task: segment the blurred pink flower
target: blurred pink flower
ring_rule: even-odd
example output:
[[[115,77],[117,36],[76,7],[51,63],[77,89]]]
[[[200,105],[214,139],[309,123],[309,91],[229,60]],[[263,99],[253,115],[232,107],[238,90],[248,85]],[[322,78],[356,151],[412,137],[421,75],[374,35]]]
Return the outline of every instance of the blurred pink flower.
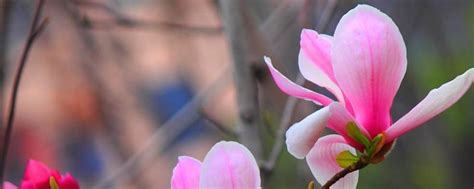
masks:
[[[348,123],[352,122],[356,124],[362,134],[370,140],[381,133],[384,139],[383,144],[389,144],[398,137],[422,124],[443,111],[459,100],[471,85],[474,79],[474,69],[470,69],[453,80],[430,92],[423,100],[404,116],[392,124],[390,109],[395,95],[405,74],[407,65],[406,48],[401,33],[393,21],[386,15],[377,9],[367,5],[359,5],[344,15],[338,24],[333,36],[324,35],[308,29],[302,30],[298,64],[302,75],[308,80],[328,90],[336,97],[337,101],[293,83],[273,67],[270,58],[264,57],[274,80],[280,89],[289,95],[314,102],[325,107],[313,113],[291,127],[286,134],[288,151],[297,158],[306,158],[313,174],[319,183],[324,184],[336,173],[343,169],[336,163],[336,157],[340,152],[348,150],[354,154],[356,149],[362,151],[366,148],[347,133]],[[356,187],[358,176],[357,170],[342,179],[330,188],[336,189],[341,188],[347,189]],[[326,126],[339,134],[326,136],[319,138],[322,131]]]
[[[4,182],[3,185],[3,189],[17,189],[17,187],[11,183],[9,182]]]
[[[221,141],[213,146],[206,156],[202,164],[199,160],[186,156],[179,157],[179,161],[173,171],[173,174],[171,180],[171,189],[196,189],[233,188],[260,189],[260,178],[259,169],[253,156],[246,147],[238,143]]]
[[[49,169],[46,165],[41,162],[34,160],[29,160],[28,164],[25,171],[23,180],[22,180],[20,185],[20,189],[51,189],[53,184],[60,189],[79,189],[79,185],[77,181],[68,173],[64,175],[60,175],[60,174],[57,170]],[[5,189],[16,189],[16,186],[10,183],[6,182],[5,181],[4,186]]]

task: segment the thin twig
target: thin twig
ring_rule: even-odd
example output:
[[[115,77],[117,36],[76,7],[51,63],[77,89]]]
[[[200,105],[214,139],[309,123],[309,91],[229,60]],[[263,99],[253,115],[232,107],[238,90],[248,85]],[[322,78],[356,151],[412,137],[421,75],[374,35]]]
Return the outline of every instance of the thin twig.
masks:
[[[217,128],[218,130],[227,135],[233,138],[236,138],[237,136],[236,132],[232,129],[231,129],[227,126],[221,123],[213,117],[208,114],[203,110],[202,110],[198,112],[200,113],[200,115],[208,122],[213,126]]]
[[[289,126],[293,113],[298,101],[299,100],[294,97],[289,96],[285,104],[284,111],[283,111],[276,137],[275,142],[270,153],[269,157],[266,162],[263,163],[262,168],[269,175],[273,170],[276,163],[279,157],[284,145],[285,139],[284,135]],[[329,0],[328,5],[326,5],[326,10],[321,17],[325,19],[320,19],[319,24],[319,30],[321,31],[325,30],[334,12],[334,10],[337,4],[337,0]],[[297,77],[296,82],[299,85],[304,85],[305,79],[300,72]]]
[[[40,0],[37,5],[34,17],[30,27],[30,29],[26,44],[25,44],[21,58],[15,76],[10,98],[9,114],[8,115],[5,134],[4,133],[2,151],[0,162],[0,180],[3,184],[5,168],[9,145],[13,127],[13,124],[16,106],[16,100],[20,82],[23,71],[30,51],[35,40],[44,29],[47,23],[48,23],[48,19],[44,19],[38,27],[38,23],[40,19],[42,9],[44,5],[44,0]]]

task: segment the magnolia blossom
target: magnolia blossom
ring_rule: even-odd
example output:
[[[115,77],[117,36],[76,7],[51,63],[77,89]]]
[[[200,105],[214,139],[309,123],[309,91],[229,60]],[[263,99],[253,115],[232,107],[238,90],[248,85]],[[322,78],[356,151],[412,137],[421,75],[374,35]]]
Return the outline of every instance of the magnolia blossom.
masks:
[[[17,189],[17,187],[11,183],[9,182],[4,182],[3,187],[3,189]]]
[[[313,102],[324,107],[308,116],[299,122],[294,124],[286,133],[288,151],[297,158],[306,158],[308,164],[317,181],[322,184],[326,183],[331,177],[342,169],[335,159],[342,151],[348,151],[355,155],[356,150],[362,152],[368,148],[353,138],[348,131],[348,124],[354,123],[361,134],[369,140],[373,140],[377,136],[382,136],[381,145],[391,145],[395,139],[422,124],[445,110],[461,98],[474,81],[474,69],[470,69],[453,80],[429,92],[424,99],[403,117],[393,123],[390,113],[390,109],[407,67],[406,48],[399,29],[389,17],[377,9],[367,5],[359,5],[344,15],[338,24],[333,37],[307,29],[302,30],[298,64],[302,75],[308,80],[326,89],[334,95],[337,101],[293,83],[274,68],[269,57],[264,57],[273,78],[280,89],[289,95]],[[330,188],[341,188],[346,189],[355,188],[358,180],[358,171],[349,174]],[[319,138],[322,131],[326,126],[337,133]]]
[[[22,180],[20,185],[20,189],[51,189],[55,188],[64,189],[79,189],[79,185],[77,181],[68,173],[61,175],[57,170],[51,169],[41,162],[34,160],[29,160],[25,171],[23,180]],[[16,189],[16,186],[6,181],[3,186],[4,189]]]
[[[249,150],[244,146],[238,143],[221,141],[213,146],[204,159],[203,163],[191,157],[185,156],[179,157],[179,161],[173,171],[173,174],[171,180],[171,189],[254,189],[260,189],[260,175],[258,166],[255,159]]]

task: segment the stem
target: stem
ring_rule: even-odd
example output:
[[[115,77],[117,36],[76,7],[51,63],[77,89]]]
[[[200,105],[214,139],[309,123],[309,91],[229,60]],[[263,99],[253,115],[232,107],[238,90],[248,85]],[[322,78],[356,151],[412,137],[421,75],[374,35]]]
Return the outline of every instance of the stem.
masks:
[[[43,30],[48,22],[47,18],[41,22],[39,26],[38,25],[39,20],[42,9],[44,4],[44,0],[40,0],[37,5],[35,13],[30,29],[26,44],[25,44],[21,58],[14,79],[13,87],[10,98],[10,104],[9,108],[5,134],[3,138],[3,142],[2,151],[0,158],[0,181],[4,182],[4,175],[6,162],[10,140],[12,132],[16,105],[16,100],[19,87],[20,81],[26,62],[28,56],[33,44],[35,40]]]
[[[328,189],[339,180],[346,176],[348,174],[352,172],[356,171],[365,167],[369,164],[368,158],[364,156],[363,156],[355,163],[346,168],[341,171],[337,173],[322,186],[321,189]]]

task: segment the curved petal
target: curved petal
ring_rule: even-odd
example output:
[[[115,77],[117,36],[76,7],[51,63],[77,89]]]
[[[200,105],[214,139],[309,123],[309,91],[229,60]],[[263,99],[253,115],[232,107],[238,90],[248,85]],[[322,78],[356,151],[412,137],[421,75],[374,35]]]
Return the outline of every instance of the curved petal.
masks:
[[[332,36],[320,34],[313,30],[307,29],[303,29],[301,35],[301,39],[300,44],[301,48],[299,54],[298,61],[299,69],[303,76],[310,81],[318,85],[327,89],[336,96],[339,101],[344,102],[344,98],[341,91],[337,85],[336,82],[333,71],[333,67],[331,61],[331,56]]]
[[[337,82],[343,93],[350,101],[356,118],[368,131],[372,137],[383,131],[389,126],[391,121],[390,114],[390,108],[394,97],[400,85],[406,70],[406,50],[404,42],[399,30],[392,20],[386,15],[373,7],[366,5],[360,5],[350,11],[342,17],[335,31],[332,50],[332,61]]]
[[[362,150],[363,146],[352,139],[347,135],[346,127],[349,122],[356,122],[348,111],[340,104],[335,102],[309,115],[301,121],[294,124],[286,131],[286,144],[288,152],[298,159],[303,159],[313,147],[326,126],[344,137],[350,145]],[[366,130],[358,124],[361,131],[367,136],[369,136]]]
[[[296,84],[287,78],[278,71],[273,66],[270,58],[266,57],[264,58],[266,63],[275,82],[280,89],[287,94],[295,97],[314,102],[316,104],[325,106],[331,103],[332,101],[331,99],[325,96],[305,88]]]
[[[71,174],[67,173],[63,176],[61,176],[60,180],[58,182],[59,188],[70,189],[79,189],[79,183],[77,181]]]
[[[42,179],[40,180],[47,179],[49,182],[49,178],[52,174],[52,171],[43,163],[42,162],[31,159],[30,159],[27,164],[24,175],[24,180],[32,180],[34,181],[38,179]]]
[[[27,162],[27,166],[25,170],[24,177],[20,184],[20,188],[24,189],[35,188],[46,188],[50,187],[49,181],[51,176],[55,176],[55,178],[59,178],[59,174],[56,170],[52,170],[47,167],[44,163],[31,159]]]
[[[301,46],[300,54],[302,54],[318,69],[328,77],[331,81],[335,82],[336,81],[334,76],[333,69],[331,61],[331,55],[332,37],[327,35],[319,35],[316,31],[308,29],[303,29],[301,33],[300,48]]]
[[[331,92],[339,101],[344,103],[344,98],[341,91],[337,85],[337,84],[332,81],[328,76],[323,73],[321,69],[320,69],[310,62],[312,60],[309,60],[307,56],[301,51],[300,50],[298,63],[301,74],[308,80],[320,86],[325,88]]]
[[[329,107],[325,107],[309,115],[299,122],[295,123],[287,130],[286,135],[286,144],[288,152],[297,158],[302,159],[306,156],[313,146],[318,139],[326,125],[330,115]]]
[[[332,103],[329,105],[330,109],[331,115],[328,122],[328,127],[345,138],[348,143],[352,146],[362,151],[363,149],[363,145],[358,143],[350,137],[347,133],[347,124],[350,122],[354,122],[359,128],[363,134],[369,138],[370,138],[370,136],[367,130],[359,124],[357,122],[353,117],[347,110],[345,107],[338,103]]]
[[[244,146],[235,142],[231,142],[221,141],[212,147],[206,156],[203,163],[201,172],[200,185],[200,189],[209,188],[223,188],[236,189],[240,188],[253,189],[261,188],[260,183],[261,185],[259,169],[256,160],[248,149]]]
[[[310,168],[312,173],[318,182],[322,185],[326,183],[329,179],[342,170],[342,168],[337,164],[336,159],[337,155],[341,152],[347,150],[354,154],[356,153],[355,149],[345,143],[344,137],[337,135],[327,135],[319,139],[311,150],[306,158],[308,164]],[[330,189],[355,189],[358,181],[358,171],[350,173],[343,178],[336,182]]]
[[[4,182],[3,185],[3,189],[17,189],[17,187],[11,183],[9,182]]]
[[[423,100],[404,116],[401,118],[389,128],[385,132],[388,142],[393,140],[412,129],[417,127],[448,108],[460,99],[470,87],[474,81],[474,68],[471,68],[463,74],[457,77],[451,81],[442,85],[439,88],[431,90],[428,94]]]
[[[191,157],[186,156],[182,156],[178,158],[178,162],[174,169],[173,170],[173,174],[171,180],[171,189],[199,189],[199,185],[201,166],[201,162]]]

